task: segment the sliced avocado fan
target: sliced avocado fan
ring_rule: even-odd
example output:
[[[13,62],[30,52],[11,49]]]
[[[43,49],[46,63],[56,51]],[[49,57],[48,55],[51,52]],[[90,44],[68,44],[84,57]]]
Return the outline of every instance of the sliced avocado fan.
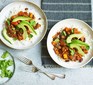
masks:
[[[17,24],[18,28],[22,28],[23,30],[23,38],[26,39],[28,35],[27,34],[26,27],[24,27],[24,25],[20,23],[18,26]]]
[[[79,54],[84,55],[85,54],[81,48],[81,46],[84,46],[88,51],[90,47],[87,43],[86,43],[82,41],[79,40],[77,40],[83,36],[83,34],[71,34],[71,36],[70,34],[66,40],[68,46],[73,49],[74,48],[76,48],[77,49]],[[75,40],[73,40],[71,39],[76,37],[77,38],[79,38]]]
[[[66,40],[67,43],[71,43],[72,38],[76,38],[75,37],[79,39],[80,38],[84,35],[82,34],[71,34],[71,36],[70,34]]]
[[[88,51],[90,47],[87,43],[86,43],[79,40],[72,40],[71,43],[68,44],[69,47],[73,49],[74,48],[75,48],[79,51],[77,52],[80,53],[82,55],[86,54],[82,51],[81,46],[84,46]]]
[[[90,48],[90,46],[86,43],[79,40],[73,40],[72,39],[71,44],[75,44],[79,46],[85,46],[88,51]]]
[[[33,29],[33,25],[32,27],[29,22],[25,21],[23,21],[19,24],[21,24],[28,27],[29,30],[35,34],[37,34],[34,28]]]
[[[70,44],[70,48],[76,48],[77,49],[79,54],[84,55],[85,55],[85,54],[80,47],[75,44]]]

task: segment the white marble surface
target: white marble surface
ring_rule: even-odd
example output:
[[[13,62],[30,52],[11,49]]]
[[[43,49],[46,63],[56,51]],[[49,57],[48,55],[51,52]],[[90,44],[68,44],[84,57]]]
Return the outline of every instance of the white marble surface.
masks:
[[[73,69],[60,68],[44,69],[41,65],[41,44],[39,44],[33,48],[31,49],[21,51],[17,50],[14,50],[7,47],[1,43],[0,44],[0,48],[4,48],[11,52],[14,57],[16,66],[15,73],[12,79],[7,83],[4,85],[93,85],[93,68],[83,68],[77,69],[71,70]],[[25,71],[21,70],[20,66],[21,67],[27,66],[26,65],[22,63],[18,60],[17,61],[16,56],[24,56],[22,55],[29,57],[31,60],[32,58],[33,63],[37,66],[44,70],[45,71],[56,73],[59,73],[66,74],[66,78],[64,79],[59,79],[57,78],[54,80],[49,79],[48,77],[40,73],[35,73],[23,72]],[[0,7],[2,8],[9,3],[13,1],[16,1],[14,0],[1,0],[0,3]],[[37,2],[37,4],[40,4],[38,0],[28,0],[31,1]],[[6,1],[3,3],[1,2]],[[17,1],[19,0],[15,0]]]

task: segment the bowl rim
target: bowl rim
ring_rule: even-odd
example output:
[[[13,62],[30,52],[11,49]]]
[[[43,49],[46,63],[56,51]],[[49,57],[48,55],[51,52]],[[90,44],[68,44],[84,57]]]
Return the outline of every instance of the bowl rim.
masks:
[[[15,61],[13,55],[8,51],[10,56],[13,61],[13,74],[11,78],[10,78],[6,81],[2,83],[0,83],[1,84],[3,85],[4,84],[8,83],[13,77],[15,73],[16,66],[15,65]],[[2,48],[0,48],[0,50],[7,51],[6,49]]]
[[[44,29],[45,29],[43,33],[41,38],[34,44],[32,45],[34,46],[29,46],[22,48],[15,48],[8,45],[4,42],[2,41],[4,40],[0,39],[4,45],[5,45],[10,48],[18,50],[22,50],[29,49],[37,45],[41,42],[45,35],[47,31],[48,24],[47,20],[48,22],[46,15],[42,9],[38,6],[32,2],[28,1],[15,1],[7,5],[1,10],[0,15],[2,11],[10,5],[14,3],[15,3],[19,2],[18,3],[22,2],[31,4],[32,5],[33,5],[40,10],[44,17],[45,23]]]
[[[80,68],[84,66],[89,63],[92,59],[93,57],[92,57],[87,61],[85,61],[87,62],[81,65],[82,66],[74,67],[69,67],[62,65],[58,62],[56,62],[56,61],[52,56],[49,50],[48,41],[48,40],[50,36],[49,37],[50,32],[56,25],[57,24],[63,21],[70,20],[75,20],[79,21],[83,23],[90,28],[92,32],[93,32],[93,31],[92,27],[87,24],[87,23],[82,20],[74,18],[67,18],[69,19],[65,19],[61,20],[54,25],[50,30],[48,34],[47,41],[47,49],[50,56],[55,63],[60,66],[63,67],[71,69],[75,69]]]

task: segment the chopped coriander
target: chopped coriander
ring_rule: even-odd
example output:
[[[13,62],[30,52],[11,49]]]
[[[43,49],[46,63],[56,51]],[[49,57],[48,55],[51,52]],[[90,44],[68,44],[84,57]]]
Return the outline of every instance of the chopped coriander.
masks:
[[[18,40],[16,39],[18,38],[13,38],[14,41]]]
[[[30,23],[31,26],[35,26],[36,25],[36,21],[35,20],[31,20]]]
[[[86,46],[86,49],[89,50],[90,48],[90,46]]]
[[[6,59],[9,55],[10,54],[6,51],[2,54],[0,62],[0,77],[2,78],[6,77],[11,78],[13,74],[14,73],[10,70],[8,70],[8,66],[9,67],[13,65],[13,60],[10,59],[6,60]]]
[[[5,70],[2,70],[0,75],[3,79],[5,76]]]
[[[7,63],[9,66],[13,65],[13,61],[12,60],[8,60]]]
[[[9,70],[6,70],[5,73],[6,74],[5,77],[11,78],[13,74],[14,73]]]
[[[28,37],[31,38],[34,36],[31,34],[29,34]]]
[[[9,54],[6,50],[1,57],[1,58],[5,58],[8,57]]]

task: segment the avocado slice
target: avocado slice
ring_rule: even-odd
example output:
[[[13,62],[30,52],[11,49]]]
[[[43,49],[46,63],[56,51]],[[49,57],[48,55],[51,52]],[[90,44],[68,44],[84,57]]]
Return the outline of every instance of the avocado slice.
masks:
[[[19,16],[15,18],[11,21],[14,22],[15,22],[19,20],[30,20],[32,18],[23,16]]]
[[[64,31],[63,30],[61,34],[65,36],[67,36],[67,33]]]
[[[80,38],[84,35],[82,34],[71,34],[71,36],[70,34],[66,40],[67,43],[71,43],[72,38],[76,38],[75,37],[79,39]]]
[[[90,47],[87,43],[86,43],[79,40],[73,40],[72,39],[71,44],[75,44],[79,46],[85,46],[88,51]]]
[[[24,39],[26,39],[28,35],[27,34],[26,28],[25,28],[23,24],[21,24],[17,25],[18,28],[22,28],[23,30],[23,35]]]
[[[78,53],[84,56],[85,54],[80,47],[76,44],[70,44],[70,48],[76,48],[78,51]]]
[[[68,49],[70,50],[70,54],[73,56],[75,52],[73,49]]]
[[[37,34],[33,27],[31,26],[29,22],[25,21],[23,21],[19,24],[23,24],[23,25],[28,27],[30,31],[34,33],[35,34]]]
[[[2,32],[3,37],[11,44],[13,44],[13,41],[7,34],[6,28],[4,28]]]

